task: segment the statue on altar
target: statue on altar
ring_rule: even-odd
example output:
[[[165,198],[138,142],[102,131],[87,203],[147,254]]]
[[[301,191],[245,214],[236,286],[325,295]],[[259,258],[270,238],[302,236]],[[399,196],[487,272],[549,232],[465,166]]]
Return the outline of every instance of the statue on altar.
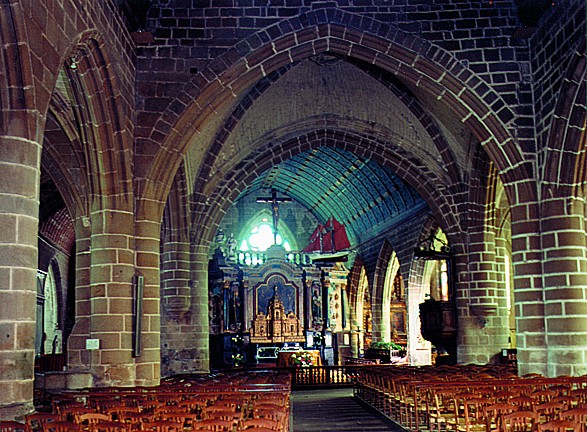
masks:
[[[311,320],[313,328],[318,329],[322,329],[323,319],[323,312],[322,289],[321,284],[317,281],[313,281],[311,288],[311,306],[312,318]]]
[[[239,282],[232,282],[230,285],[229,295],[228,310],[228,314],[229,330],[237,330],[241,327],[242,323],[242,309],[243,307],[242,300],[239,293]]]

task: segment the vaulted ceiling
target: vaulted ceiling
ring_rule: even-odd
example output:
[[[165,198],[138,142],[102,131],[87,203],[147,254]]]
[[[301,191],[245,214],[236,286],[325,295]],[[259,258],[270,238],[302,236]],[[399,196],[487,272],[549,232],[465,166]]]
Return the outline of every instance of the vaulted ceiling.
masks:
[[[351,244],[355,244],[360,240],[362,232],[374,234],[389,227],[398,216],[406,217],[413,211],[423,208],[425,203],[415,190],[407,185],[397,176],[374,161],[367,160],[343,149],[327,147],[320,148],[298,154],[265,172],[243,191],[243,195],[255,193],[262,189],[273,189],[296,200],[309,210],[322,223],[333,216],[346,227]]]

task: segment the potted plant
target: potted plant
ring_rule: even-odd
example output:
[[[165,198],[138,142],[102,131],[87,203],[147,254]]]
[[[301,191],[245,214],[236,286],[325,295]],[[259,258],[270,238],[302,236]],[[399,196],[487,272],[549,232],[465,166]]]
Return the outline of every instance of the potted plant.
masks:
[[[365,357],[372,359],[379,359],[381,363],[387,363],[391,362],[392,351],[397,351],[397,356],[401,357],[405,356],[405,347],[395,342],[375,341],[377,342],[372,342],[366,352]]]

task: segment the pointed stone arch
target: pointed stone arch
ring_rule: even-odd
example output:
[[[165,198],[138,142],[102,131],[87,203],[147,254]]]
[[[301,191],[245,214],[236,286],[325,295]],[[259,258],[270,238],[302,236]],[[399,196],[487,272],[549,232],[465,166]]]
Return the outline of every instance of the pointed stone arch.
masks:
[[[195,207],[193,224],[196,238],[203,243],[210,242],[228,208],[244,188],[248,184],[265,170],[289,157],[300,152],[325,146],[338,147],[373,160],[381,165],[400,172],[405,180],[424,197],[435,197],[427,203],[443,221],[443,225],[453,236],[461,237],[459,227],[461,223],[454,209],[459,204],[452,201],[453,195],[444,192],[446,188],[445,177],[439,178],[425,166],[415,164],[406,151],[390,142],[384,142],[371,136],[353,132],[349,130],[341,130],[322,128],[298,135],[286,134],[287,140],[283,142],[271,142],[259,147],[244,160],[234,162],[234,169],[228,171],[225,178],[217,179],[215,185],[211,185],[204,193],[194,194]],[[413,162],[408,167],[404,162],[409,159]]]
[[[447,52],[429,42],[404,32],[390,25],[378,22],[366,17],[356,20],[352,19],[353,15],[333,8],[326,8],[291,18],[248,37],[215,61],[209,70],[202,72],[186,85],[178,97],[169,103],[168,109],[158,118],[145,118],[141,141],[146,148],[160,148],[151,155],[153,162],[149,173],[139,180],[140,195],[152,197],[160,202],[167,192],[173,173],[179,165],[179,160],[211,115],[227,115],[238,99],[244,95],[252,85],[279,68],[317,53],[332,52],[369,62],[425,90],[452,109],[482,144],[504,177],[513,180],[512,166],[527,174],[532,172],[531,162],[525,161],[508,130],[514,118],[514,114],[497,94],[477,76]],[[525,196],[535,196],[535,191],[528,185],[523,185]],[[205,153],[218,153],[219,148],[206,148]],[[265,42],[267,33],[273,35],[271,42]]]
[[[385,289],[389,284],[387,278],[389,275],[388,269],[391,264],[396,268],[392,273],[396,274],[400,267],[399,264],[394,263],[394,258],[397,258],[392,246],[388,241],[384,241],[380,249],[378,256],[374,274],[373,283],[372,309],[373,317],[373,339],[377,341],[390,341],[391,336],[390,319],[390,314],[391,292]]]
[[[72,93],[71,101],[80,133],[80,141],[86,145],[84,152],[88,162],[87,167],[90,180],[90,195],[110,202],[97,203],[99,208],[133,209],[133,185],[131,165],[127,160],[132,148],[133,127],[124,119],[129,116],[130,108],[127,102],[121,96],[118,87],[118,80],[111,72],[111,60],[99,35],[91,31],[81,35],[79,40],[73,47],[63,67]]]
[[[188,216],[190,207],[186,174],[183,163],[177,173],[169,195],[167,201],[161,226],[160,259],[161,303],[161,316],[179,320],[189,309],[191,305],[190,267],[190,229]]]
[[[356,256],[348,276],[348,292],[350,315],[351,349],[352,356],[357,357],[360,355],[360,351],[363,347],[363,339],[365,330],[363,327],[363,307],[362,303],[365,293],[364,288],[361,284],[361,275],[366,274],[364,264],[361,256]]]
[[[565,192],[567,188],[573,197],[584,197],[586,193],[587,177],[587,162],[586,117],[585,100],[587,75],[586,74],[586,52],[585,41],[573,55],[562,86],[551,124],[548,139],[548,151],[544,167],[543,176],[546,188],[545,192],[550,195],[559,194],[548,190],[552,188],[562,188]]]

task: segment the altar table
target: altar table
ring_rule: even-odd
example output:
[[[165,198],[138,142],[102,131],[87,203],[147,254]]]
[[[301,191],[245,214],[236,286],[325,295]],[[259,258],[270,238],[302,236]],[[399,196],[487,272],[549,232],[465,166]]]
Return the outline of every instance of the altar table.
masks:
[[[297,350],[295,351],[280,351],[278,354],[277,367],[286,367],[295,366],[291,358],[293,354],[299,355],[304,352],[311,354],[312,358],[312,365],[321,367],[322,363],[319,350]]]

